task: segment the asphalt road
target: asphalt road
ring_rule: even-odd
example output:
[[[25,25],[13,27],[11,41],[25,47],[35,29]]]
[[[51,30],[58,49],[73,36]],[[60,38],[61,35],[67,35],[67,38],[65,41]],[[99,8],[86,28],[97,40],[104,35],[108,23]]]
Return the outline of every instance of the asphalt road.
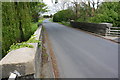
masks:
[[[57,23],[53,23],[48,21],[49,20],[45,20],[43,25],[44,25],[48,33],[50,40],[52,44],[54,53],[56,57],[59,71],[60,75],[60,78],[117,78],[118,76],[118,44],[110,41],[108,40],[103,39],[92,35],[78,30],[67,27]]]

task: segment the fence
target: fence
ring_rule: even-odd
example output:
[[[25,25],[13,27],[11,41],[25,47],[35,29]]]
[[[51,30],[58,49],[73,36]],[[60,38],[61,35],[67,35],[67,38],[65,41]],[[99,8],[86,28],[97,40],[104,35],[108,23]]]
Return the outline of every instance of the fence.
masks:
[[[118,36],[116,37],[120,36],[120,27],[109,27],[107,28],[106,29],[106,36]]]

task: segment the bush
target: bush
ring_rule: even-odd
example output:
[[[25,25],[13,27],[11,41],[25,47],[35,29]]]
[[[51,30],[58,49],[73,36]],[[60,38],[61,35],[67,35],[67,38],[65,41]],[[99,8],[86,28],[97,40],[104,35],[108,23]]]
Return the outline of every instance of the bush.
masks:
[[[62,10],[58,12],[55,14],[54,13],[53,20],[55,22],[68,21],[69,21],[69,20],[74,18],[74,12],[72,10],[68,9],[66,10]]]

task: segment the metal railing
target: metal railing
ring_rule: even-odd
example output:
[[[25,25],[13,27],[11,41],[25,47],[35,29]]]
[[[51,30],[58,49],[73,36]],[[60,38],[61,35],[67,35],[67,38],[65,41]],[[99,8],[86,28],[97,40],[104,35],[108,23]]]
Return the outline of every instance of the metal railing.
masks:
[[[120,36],[120,27],[109,27],[107,28],[106,29],[106,36],[118,36],[116,37]]]

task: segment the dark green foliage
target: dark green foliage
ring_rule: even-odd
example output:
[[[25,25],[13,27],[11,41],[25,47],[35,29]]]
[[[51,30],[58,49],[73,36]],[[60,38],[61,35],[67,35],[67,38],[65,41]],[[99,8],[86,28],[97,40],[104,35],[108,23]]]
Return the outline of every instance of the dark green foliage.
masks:
[[[89,21],[89,22],[93,22],[98,23],[105,22],[112,23],[114,27],[115,26],[120,26],[120,3],[118,2],[105,2],[103,3],[102,3],[100,7],[98,9],[95,16],[90,18]]]
[[[2,4],[2,49],[3,57],[5,55],[11,44],[13,44],[13,42],[21,41],[20,40],[20,33],[19,35],[20,31],[18,25],[19,27],[19,25],[16,11],[14,5],[14,3],[10,2],[12,3],[5,2],[3,3]]]
[[[52,14],[50,15],[45,15],[42,17],[47,18],[52,18]]]
[[[53,20],[55,22],[68,21],[69,21],[69,20],[74,18],[74,14],[72,10],[68,9],[66,10],[62,10],[58,12],[55,14],[54,13]]]
[[[28,2],[2,2],[2,56],[5,56],[6,55],[8,50],[9,50],[10,45],[13,45],[11,44],[16,43],[28,40],[30,37],[34,32],[37,28],[37,25],[33,24],[33,22],[37,22],[37,20],[39,17],[39,15],[38,15],[35,17],[33,17],[33,15],[38,14],[39,10],[41,12],[45,12],[46,10],[46,8],[42,8],[46,6],[44,3]],[[33,20],[35,19],[36,21]]]

